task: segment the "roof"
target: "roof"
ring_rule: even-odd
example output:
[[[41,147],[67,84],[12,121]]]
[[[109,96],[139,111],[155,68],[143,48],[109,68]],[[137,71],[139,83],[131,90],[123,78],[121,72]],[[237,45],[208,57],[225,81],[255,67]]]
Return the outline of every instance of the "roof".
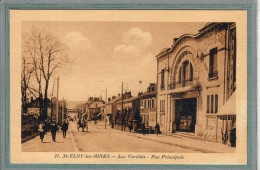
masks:
[[[134,96],[136,97],[132,97],[128,99],[124,99],[123,102],[123,103],[128,102],[134,101],[135,100],[139,98],[139,96]],[[121,100],[116,103],[122,103],[122,100]]]
[[[111,104],[117,102],[119,99],[120,101],[122,97],[120,96],[115,97],[114,99],[112,99],[108,102],[105,104]]]
[[[155,95],[156,97],[156,91],[152,91],[154,92],[146,92],[139,96],[141,98],[149,96],[151,96]]]
[[[203,28],[202,28],[198,31],[201,32],[202,32],[207,30],[217,25],[219,23],[215,22],[209,22],[207,23],[206,24]]]
[[[218,25],[223,24],[234,24],[232,23],[227,23],[221,22],[223,23],[219,22],[220,23],[216,22],[210,22],[212,23],[208,23],[202,28],[201,28],[197,34],[184,34],[175,40],[174,43],[171,48],[165,48],[160,51],[156,56],[157,59],[161,57],[166,55],[168,52],[172,52],[183,40],[188,39],[194,39],[198,38],[203,35],[209,30],[210,30]]]
[[[35,99],[29,103],[27,104],[27,108],[39,108],[39,98],[38,98],[36,99]],[[47,99],[47,102],[49,106],[50,104],[50,99]],[[44,99],[41,100],[44,102]]]

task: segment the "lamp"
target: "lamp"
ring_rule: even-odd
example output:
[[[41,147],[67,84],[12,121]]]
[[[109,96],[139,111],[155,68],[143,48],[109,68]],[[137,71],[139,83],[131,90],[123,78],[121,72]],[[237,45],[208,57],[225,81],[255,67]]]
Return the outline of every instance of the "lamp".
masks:
[[[198,49],[197,52],[197,59],[198,57],[201,61],[202,59],[203,61],[204,55],[200,49]]]

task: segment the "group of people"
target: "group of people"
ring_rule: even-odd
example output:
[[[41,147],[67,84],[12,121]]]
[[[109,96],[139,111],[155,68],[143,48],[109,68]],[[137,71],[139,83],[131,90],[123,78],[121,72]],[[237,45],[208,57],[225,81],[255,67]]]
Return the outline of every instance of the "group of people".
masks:
[[[55,142],[56,142],[56,134],[58,130],[59,132],[59,128],[56,122],[55,121],[50,124],[50,128],[48,123],[45,123],[41,121],[38,128],[39,128],[38,130],[40,134],[40,138],[41,142],[43,142],[44,136],[50,129],[52,136],[52,141]],[[62,132],[63,130],[63,137],[65,140],[66,136],[66,131],[67,133],[69,123],[67,121],[63,121],[61,127]]]

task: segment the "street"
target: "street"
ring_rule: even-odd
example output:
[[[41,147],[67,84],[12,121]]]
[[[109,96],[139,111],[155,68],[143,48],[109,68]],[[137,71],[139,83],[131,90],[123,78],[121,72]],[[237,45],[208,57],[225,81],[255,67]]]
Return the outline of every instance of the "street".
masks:
[[[78,131],[76,122],[70,122],[69,127],[67,134],[67,138],[63,140],[61,129],[57,134],[56,138],[56,142],[52,142],[51,135],[49,131],[41,144],[39,136],[38,136],[22,144],[22,152],[151,152],[174,153],[192,153],[197,152],[206,153],[229,152],[235,152],[235,148],[224,145],[222,143],[210,142],[199,140],[194,139],[176,134],[172,136],[168,136],[162,135],[157,136],[154,134],[148,134],[142,135],[142,134],[125,131],[122,132],[120,129],[112,129],[110,125],[105,126],[104,122],[100,121],[96,124],[92,121],[90,121],[88,127],[88,131],[81,132],[83,130]]]
[[[112,129],[108,125],[106,130],[102,124],[100,127],[99,123],[96,125],[93,124],[93,122],[89,122],[89,131],[87,132],[78,131],[76,127],[76,123],[70,123],[70,127],[75,140],[78,147],[79,151],[86,152],[195,152],[194,150],[186,149],[157,142],[148,140],[131,135],[131,133],[127,132],[122,132],[117,129]]]

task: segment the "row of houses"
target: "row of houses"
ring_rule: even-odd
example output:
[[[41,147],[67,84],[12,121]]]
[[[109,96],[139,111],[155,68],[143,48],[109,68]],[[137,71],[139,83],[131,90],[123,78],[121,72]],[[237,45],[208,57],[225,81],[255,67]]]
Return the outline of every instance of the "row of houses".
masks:
[[[212,23],[208,23],[195,35],[185,34],[178,38],[173,38],[173,43],[170,48],[165,48],[156,56],[157,64],[157,85],[151,84],[145,93],[134,98],[126,99],[123,106],[127,107],[127,102],[131,101],[134,105],[134,101],[138,101],[136,105],[140,105],[140,114],[142,118],[142,122],[149,126],[153,126],[158,122],[164,135],[170,135],[175,132],[182,131],[190,132],[197,136],[209,137],[216,140],[225,143],[230,143],[234,146],[236,139],[236,46],[236,23]],[[112,97],[112,100],[105,105],[108,109],[107,113],[115,114],[116,104],[120,103],[122,96]]]
[[[108,117],[111,124],[120,125],[122,124],[122,116],[124,117],[124,123],[126,127],[129,123],[135,123],[134,127],[139,125],[144,124],[146,128],[151,128],[153,131],[156,123],[156,85],[155,83],[150,83],[149,87],[148,87],[146,92],[142,93],[143,92],[139,92],[137,96],[133,96],[132,97],[131,92],[126,92],[123,94],[118,94],[118,96],[113,96],[110,98],[108,98],[108,102],[105,103],[105,106],[104,117]],[[125,112],[124,115],[122,115],[122,110]]]

